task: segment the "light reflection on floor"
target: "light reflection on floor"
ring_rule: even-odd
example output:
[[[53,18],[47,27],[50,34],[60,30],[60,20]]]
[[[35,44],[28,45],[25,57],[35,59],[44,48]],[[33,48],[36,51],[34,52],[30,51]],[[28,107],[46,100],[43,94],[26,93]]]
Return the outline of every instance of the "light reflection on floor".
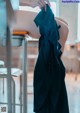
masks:
[[[66,80],[65,78],[67,90],[69,103],[70,113],[80,113],[80,73],[78,76],[77,81],[75,81],[75,77],[74,74],[66,74]],[[28,73],[28,85],[27,83],[28,88],[27,86],[28,92],[28,97],[27,95],[28,100],[27,102],[28,112],[26,113],[33,113],[33,86],[32,88],[33,82],[33,73]],[[4,100],[5,103],[6,101],[6,96],[7,92],[6,87],[6,80],[5,78],[5,83],[4,88],[5,86],[5,91],[4,95],[2,95],[3,93],[3,88],[2,90],[3,86],[3,79],[0,79],[0,102]],[[17,85],[16,90],[16,103],[19,103],[19,78],[13,78],[15,79],[16,87]],[[17,113],[18,110],[18,113],[19,113],[20,108],[18,107],[16,107],[16,113]]]

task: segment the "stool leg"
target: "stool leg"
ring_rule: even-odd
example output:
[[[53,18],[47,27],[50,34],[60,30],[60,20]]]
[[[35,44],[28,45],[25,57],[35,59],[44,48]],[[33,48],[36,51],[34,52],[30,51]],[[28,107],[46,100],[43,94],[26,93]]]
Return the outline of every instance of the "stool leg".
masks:
[[[3,96],[4,94],[4,77],[3,79]]]
[[[15,113],[15,83],[13,79],[12,80],[12,86],[13,90],[12,88],[13,92],[12,90],[13,100],[12,98],[13,104],[12,103],[13,106],[13,113]]]
[[[20,75],[20,98],[19,96],[20,102],[20,113],[22,113],[22,75]]]

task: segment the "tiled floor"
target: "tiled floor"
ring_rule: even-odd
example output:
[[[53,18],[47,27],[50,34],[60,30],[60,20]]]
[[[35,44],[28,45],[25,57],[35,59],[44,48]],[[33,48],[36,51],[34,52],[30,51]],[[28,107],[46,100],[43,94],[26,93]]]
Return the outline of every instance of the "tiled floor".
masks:
[[[75,74],[66,74],[66,80],[65,78],[67,90],[68,95],[69,105],[70,113],[80,113],[80,73],[78,76],[77,81],[75,81]],[[28,86],[29,89],[28,92],[28,113],[33,113],[33,94],[31,94],[32,91],[32,87],[29,88],[30,87]],[[32,78],[30,73],[28,76],[28,85],[32,86],[31,85],[32,83]]]
[[[75,75],[73,74],[66,74],[66,80],[65,78],[67,88],[69,103],[70,113],[80,113],[80,73],[78,76],[77,81],[75,81]],[[26,113],[33,113],[33,86],[32,88],[33,84],[33,73],[28,73],[28,81],[27,86],[28,92],[27,96],[28,94],[27,98],[28,98],[27,104],[28,110],[27,108],[28,112]],[[0,103],[1,101],[1,100],[5,102],[7,101],[6,98],[6,92],[7,94],[6,87],[6,79],[4,80],[5,84],[4,83],[5,91],[3,96],[3,88],[2,90],[3,86],[3,79],[0,79]],[[16,90],[16,103],[19,103],[19,78],[13,78],[15,79],[16,87],[17,85]],[[19,109],[20,110],[19,106],[16,106],[16,113],[17,113],[18,110],[18,112],[19,113],[20,113]]]
[[[66,78],[66,84],[67,88],[68,96],[69,101],[70,113],[80,113],[80,73],[78,76],[77,81],[75,81],[75,77],[74,74],[70,74],[72,75],[67,75]]]

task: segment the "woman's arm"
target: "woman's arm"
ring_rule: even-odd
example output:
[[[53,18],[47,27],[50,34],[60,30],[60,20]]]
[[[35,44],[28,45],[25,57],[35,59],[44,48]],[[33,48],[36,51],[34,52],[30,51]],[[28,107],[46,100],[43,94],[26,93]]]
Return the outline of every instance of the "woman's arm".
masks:
[[[41,7],[40,8],[44,7],[46,11],[46,2],[50,7],[50,3],[49,0],[20,0],[20,5],[23,5],[24,7],[24,5],[33,7],[33,8],[37,6]]]

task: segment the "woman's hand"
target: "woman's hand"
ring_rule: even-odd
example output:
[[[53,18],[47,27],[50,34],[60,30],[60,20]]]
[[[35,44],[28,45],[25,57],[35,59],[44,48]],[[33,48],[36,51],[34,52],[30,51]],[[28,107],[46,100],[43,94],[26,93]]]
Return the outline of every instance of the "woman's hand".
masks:
[[[49,0],[30,0],[32,1],[27,0],[27,4],[32,7],[34,8],[34,7],[38,6],[42,9],[43,8],[45,8],[46,11],[46,5],[47,3],[50,7],[50,3]]]
[[[38,6],[41,8],[45,8],[46,11],[46,2],[50,7],[50,3],[49,0],[38,0]]]

